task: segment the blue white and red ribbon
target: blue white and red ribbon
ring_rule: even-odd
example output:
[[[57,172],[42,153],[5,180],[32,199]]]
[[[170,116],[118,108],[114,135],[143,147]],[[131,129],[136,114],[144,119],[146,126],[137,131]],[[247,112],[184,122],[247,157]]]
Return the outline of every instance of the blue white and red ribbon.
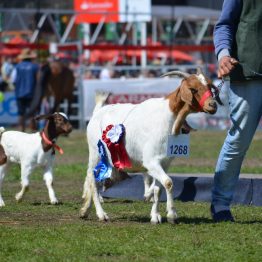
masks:
[[[116,125],[108,125],[105,130],[104,130],[102,135],[102,139],[106,144],[110,152],[111,156],[112,162],[115,168],[120,169],[129,168],[132,166],[125,148],[124,141],[123,139],[125,134],[125,129],[123,125],[124,124],[118,124]]]
[[[95,178],[97,182],[100,182],[106,179],[106,178],[110,178],[112,173],[112,168],[108,161],[108,159],[105,147],[102,141],[100,139],[97,144],[100,157],[100,161],[94,169],[93,171],[94,173]]]

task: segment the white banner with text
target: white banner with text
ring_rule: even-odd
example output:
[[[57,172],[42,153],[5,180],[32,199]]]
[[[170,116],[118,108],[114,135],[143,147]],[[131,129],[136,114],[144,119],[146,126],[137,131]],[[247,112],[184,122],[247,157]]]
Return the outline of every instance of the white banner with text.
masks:
[[[171,79],[165,78],[159,79],[127,79],[121,80],[117,79],[107,80],[84,80],[83,83],[83,108],[84,110],[83,115],[86,122],[90,121],[95,104],[95,100],[96,92],[107,92],[111,94],[108,100],[108,104],[123,103],[133,103],[135,104],[140,103],[147,99],[155,97],[163,97],[175,90],[179,85],[182,79],[176,78]],[[224,90],[220,95],[225,106],[219,106],[216,114],[212,116],[203,113],[191,114],[188,118],[189,123],[196,129],[214,128],[215,129],[227,129],[230,124],[228,117],[227,99]]]

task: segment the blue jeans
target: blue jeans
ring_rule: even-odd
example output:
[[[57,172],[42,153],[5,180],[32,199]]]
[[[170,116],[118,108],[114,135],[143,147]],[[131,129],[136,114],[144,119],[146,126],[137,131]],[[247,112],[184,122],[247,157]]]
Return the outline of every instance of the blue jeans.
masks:
[[[262,114],[262,80],[254,80],[238,83],[232,83],[228,89],[229,106],[232,125],[228,133],[221,150],[216,167],[212,195],[212,203],[215,208],[215,212],[218,212],[222,210],[229,210],[230,204],[232,201],[235,189],[239,176],[242,163],[246,153],[249,147],[258,125]]]

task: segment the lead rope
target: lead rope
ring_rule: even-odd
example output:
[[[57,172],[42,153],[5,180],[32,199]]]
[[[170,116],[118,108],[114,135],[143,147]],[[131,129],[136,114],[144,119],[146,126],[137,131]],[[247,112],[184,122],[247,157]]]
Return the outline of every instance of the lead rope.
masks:
[[[222,78],[221,82],[216,86],[219,91],[220,92],[222,88],[222,86],[223,86],[225,82],[224,78]]]

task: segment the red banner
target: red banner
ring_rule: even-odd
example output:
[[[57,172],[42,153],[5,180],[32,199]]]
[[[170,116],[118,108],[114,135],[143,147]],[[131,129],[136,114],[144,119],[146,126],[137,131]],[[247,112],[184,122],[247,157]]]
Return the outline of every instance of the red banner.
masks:
[[[83,49],[86,50],[121,50],[125,51],[130,50],[135,50],[158,51],[168,51],[172,52],[174,50],[178,50],[186,52],[214,52],[214,46],[212,45],[172,45],[174,46],[164,45],[157,46],[151,45],[142,46],[138,45],[134,46],[135,45],[125,45],[101,44],[98,44],[94,45],[83,45]],[[29,43],[21,44],[14,44],[2,43],[0,46],[10,48],[24,48],[28,47],[32,49],[37,49],[44,50],[49,49],[49,45],[47,44],[33,44]],[[77,45],[73,44],[61,45],[58,44],[58,50],[62,51],[65,50],[77,50]]]
[[[119,1],[117,0],[74,0],[74,10],[78,13],[79,13],[76,17],[76,23],[99,23],[103,17],[105,22],[118,22],[119,20],[119,14],[118,16],[119,8]]]

